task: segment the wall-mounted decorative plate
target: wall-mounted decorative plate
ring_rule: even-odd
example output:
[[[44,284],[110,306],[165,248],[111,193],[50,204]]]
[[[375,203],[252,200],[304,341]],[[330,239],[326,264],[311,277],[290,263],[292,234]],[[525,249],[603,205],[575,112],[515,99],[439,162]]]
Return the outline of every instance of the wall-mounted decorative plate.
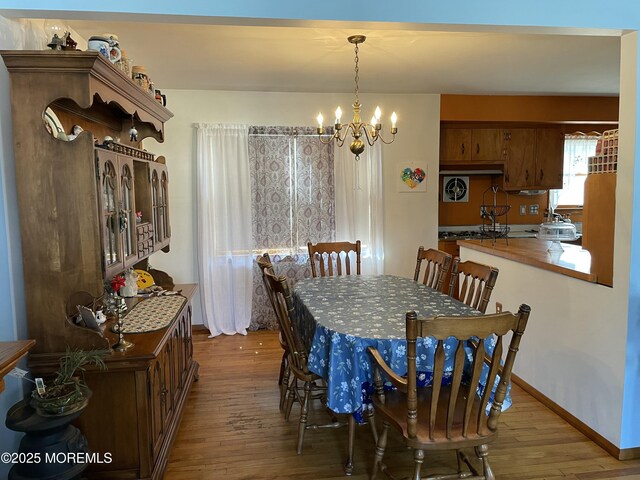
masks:
[[[43,114],[43,119],[45,122],[45,126],[51,135],[55,138],[60,140],[67,141],[68,139],[63,127],[60,121],[56,115],[51,108],[47,107]]]

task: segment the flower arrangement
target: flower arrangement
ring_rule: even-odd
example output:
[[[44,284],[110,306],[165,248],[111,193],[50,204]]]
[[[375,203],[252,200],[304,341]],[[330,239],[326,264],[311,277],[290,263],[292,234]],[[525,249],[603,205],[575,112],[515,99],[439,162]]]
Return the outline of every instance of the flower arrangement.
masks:
[[[121,274],[113,277],[110,282],[111,291],[116,294],[120,291],[120,290],[125,284],[125,277]]]

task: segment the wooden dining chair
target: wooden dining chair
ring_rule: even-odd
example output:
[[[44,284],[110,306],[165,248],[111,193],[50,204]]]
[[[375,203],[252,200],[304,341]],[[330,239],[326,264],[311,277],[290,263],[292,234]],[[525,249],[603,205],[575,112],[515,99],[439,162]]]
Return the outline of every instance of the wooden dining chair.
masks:
[[[414,281],[419,281],[423,260],[425,265],[422,283],[438,291],[442,292],[445,284],[445,280],[450,268],[453,256],[448,253],[435,249],[429,249],[425,250],[421,245],[418,250],[416,266],[414,276]]]
[[[285,276],[276,277],[270,269],[265,269],[263,273],[273,295],[275,312],[288,350],[288,365],[293,378],[287,389],[287,396],[285,408],[285,419],[289,419],[290,413],[294,402],[297,398],[300,403],[300,411],[297,446],[297,451],[299,455],[302,451],[305,430],[323,427],[336,427],[346,425],[346,423],[339,423],[333,414],[331,423],[322,425],[308,424],[309,409],[311,400],[326,398],[326,387],[320,383],[322,378],[308,369],[307,364],[308,355],[305,349],[297,327],[293,321],[294,309],[291,292]],[[303,382],[302,394],[298,389],[297,381]]]
[[[413,310],[406,314],[407,363],[408,371],[405,379],[392,371],[376,348],[368,347],[374,366],[375,395],[373,401],[377,418],[383,420],[383,428],[378,438],[371,479],[375,479],[379,469],[387,469],[382,463],[386,447],[388,430],[390,426],[401,434],[405,444],[414,450],[414,466],[413,479],[472,478],[491,480],[495,478],[488,461],[488,444],[495,439],[498,429],[498,420],[509,383],[513,365],[530,313],[530,306],[522,304],[516,315],[509,312],[483,316],[455,317],[438,317],[419,320]],[[458,474],[444,476],[424,477],[420,476],[425,450],[457,450]],[[429,386],[417,388],[416,343],[418,337],[433,337],[437,342],[434,355],[433,380]],[[446,373],[444,367],[445,349],[452,346],[450,337],[454,337],[453,354],[453,370]],[[503,336],[512,332],[504,365],[500,366],[503,350]],[[491,354],[486,354],[484,340],[495,337],[495,347]],[[473,463],[462,449],[474,447],[476,459]],[[488,364],[488,374],[484,385],[480,381],[484,363]],[[384,380],[390,381],[398,390],[385,391],[383,385]],[[499,382],[491,401],[492,387],[499,376]],[[472,361],[468,363],[467,352],[471,348]],[[476,343],[467,342],[471,338],[482,340]],[[462,470],[463,462],[471,473]]]
[[[279,332],[279,341],[283,351],[280,367],[278,382],[280,390],[280,398],[279,407],[282,412],[284,409],[286,396],[290,375],[290,370],[288,364],[288,353],[289,351],[281,330]],[[265,276],[265,270],[275,275],[269,254],[266,252],[257,258],[256,261],[261,271],[263,283],[272,308],[276,311],[274,295],[271,289],[271,287]]]
[[[314,244],[310,242],[307,243],[312,275],[314,277],[320,276],[351,275],[351,259],[349,255],[350,252],[355,252],[356,262],[356,274],[361,275],[361,243],[358,239],[355,243],[345,242],[325,242]]]
[[[453,261],[451,271],[451,277],[449,289],[449,296],[453,297],[478,310],[485,314],[499,272],[496,268],[471,261],[467,261],[461,262],[458,256]]]

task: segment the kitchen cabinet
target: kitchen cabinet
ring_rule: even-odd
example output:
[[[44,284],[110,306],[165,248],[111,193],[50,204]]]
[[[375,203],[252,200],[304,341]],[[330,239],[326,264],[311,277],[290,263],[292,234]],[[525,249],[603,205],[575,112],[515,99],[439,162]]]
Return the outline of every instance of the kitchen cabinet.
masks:
[[[556,128],[536,128],[536,167],[535,176],[537,185],[544,189],[558,188],[562,188],[563,184],[564,150],[564,136],[563,132]]]
[[[440,160],[440,164],[472,163],[478,163],[489,164],[504,162],[503,140],[503,131],[499,128],[459,128],[444,125],[441,131]]]
[[[460,253],[460,248],[457,244],[457,241],[453,240],[438,240],[438,249],[447,253],[451,254],[454,258],[459,257]]]
[[[481,123],[451,124],[442,122],[440,140],[440,165],[447,167],[477,167],[490,166],[494,168],[504,168],[504,190],[544,189],[562,188],[564,137],[561,127],[536,124],[492,123],[485,126]]]
[[[591,173],[587,175],[584,187],[584,203],[582,233],[582,247],[591,254],[591,271],[596,277],[596,282],[608,286],[613,286],[613,272],[616,194],[617,173],[611,172],[607,173]]]
[[[536,127],[532,128],[518,128],[504,129],[506,161],[504,180],[504,190],[543,189],[562,188],[564,135],[559,128],[551,127]]]

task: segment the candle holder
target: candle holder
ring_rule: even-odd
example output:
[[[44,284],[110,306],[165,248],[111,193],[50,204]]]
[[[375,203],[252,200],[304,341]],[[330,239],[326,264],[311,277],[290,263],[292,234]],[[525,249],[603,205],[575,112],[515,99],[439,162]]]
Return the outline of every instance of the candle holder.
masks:
[[[123,320],[118,308],[116,312],[117,319],[115,324],[112,327],[112,331],[118,334],[118,341],[111,347],[116,351],[124,352],[133,347],[135,344],[124,339],[123,326]]]

